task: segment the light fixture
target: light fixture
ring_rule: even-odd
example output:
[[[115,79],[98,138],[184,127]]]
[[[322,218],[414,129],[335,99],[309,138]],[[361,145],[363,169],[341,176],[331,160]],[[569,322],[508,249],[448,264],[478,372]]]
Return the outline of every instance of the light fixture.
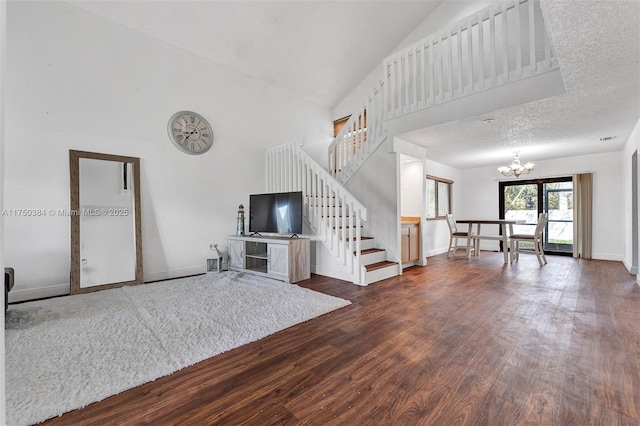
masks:
[[[520,160],[519,156],[519,152],[515,152],[515,158],[509,166],[503,166],[497,169],[502,175],[506,176],[510,176],[514,175],[518,177],[522,174],[527,174],[534,170],[536,164],[528,162],[523,165]]]

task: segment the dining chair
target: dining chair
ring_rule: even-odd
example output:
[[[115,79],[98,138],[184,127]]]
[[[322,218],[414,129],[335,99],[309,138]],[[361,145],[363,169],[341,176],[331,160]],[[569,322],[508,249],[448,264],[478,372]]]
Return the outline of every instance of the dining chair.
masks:
[[[461,231],[457,229],[457,225],[453,214],[447,214],[446,216],[448,225],[450,230],[450,242],[447,254],[448,257],[452,252],[455,256],[455,251],[459,248],[466,248],[466,253],[467,257],[470,257],[472,251],[474,251],[474,247],[472,247],[472,242],[474,234],[470,229],[466,231]],[[458,246],[458,239],[466,239],[466,246]]]
[[[520,242],[532,242],[533,244],[535,253],[540,266],[547,263],[547,261],[543,249],[543,233],[547,220],[547,215],[544,213],[540,213],[537,226],[533,234],[514,234],[509,237],[510,242],[509,242],[511,258],[511,262],[518,261],[520,250]]]

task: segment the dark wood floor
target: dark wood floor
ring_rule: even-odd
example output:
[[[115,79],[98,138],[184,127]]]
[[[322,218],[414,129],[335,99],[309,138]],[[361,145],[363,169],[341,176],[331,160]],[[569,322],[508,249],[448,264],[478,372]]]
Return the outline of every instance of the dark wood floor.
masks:
[[[174,374],[48,421],[46,425],[124,424],[185,425],[269,425],[274,424],[351,425],[640,425],[640,288],[621,263],[548,256],[548,264],[540,269],[534,256],[522,256],[518,265],[503,265],[500,253],[484,253],[478,258],[436,256],[429,259],[429,266],[408,268],[402,276],[363,287],[315,275],[300,285],[351,300],[351,305],[185,369]]]

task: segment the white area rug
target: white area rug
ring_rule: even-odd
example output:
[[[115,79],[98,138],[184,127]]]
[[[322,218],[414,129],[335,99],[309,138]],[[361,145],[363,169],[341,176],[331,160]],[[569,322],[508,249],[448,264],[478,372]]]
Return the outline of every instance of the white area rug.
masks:
[[[188,278],[13,305],[6,315],[5,336],[6,358],[6,409],[8,425],[33,424],[81,407],[166,375],[200,361],[347,305],[348,301],[282,282],[235,272],[225,272]]]

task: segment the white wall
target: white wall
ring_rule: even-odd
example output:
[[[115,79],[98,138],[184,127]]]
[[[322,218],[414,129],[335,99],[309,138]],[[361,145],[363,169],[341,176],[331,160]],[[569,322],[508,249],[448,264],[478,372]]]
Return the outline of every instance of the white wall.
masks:
[[[387,249],[387,259],[400,261],[400,246],[399,187],[399,163],[396,155],[392,150],[392,141],[386,139],[372,154],[345,186],[347,190],[355,196],[367,209],[367,218],[366,223],[370,236],[375,237],[379,248]]]
[[[631,164],[632,156],[635,151],[639,151],[640,156],[640,122],[639,120],[633,131],[622,152],[622,167],[623,171],[621,193],[623,195],[624,215],[623,221],[624,225],[624,235],[623,262],[629,271],[633,265],[632,252],[632,196],[631,192],[632,188],[632,171]],[[640,254],[640,243],[637,249]],[[637,277],[640,279],[640,275]]]
[[[423,160],[402,155],[401,158],[401,177],[400,181],[401,193],[401,216],[419,217],[423,216],[424,204],[425,201],[423,192],[424,188]]]
[[[625,231],[623,210],[625,195],[620,189],[623,181],[622,164],[622,156],[620,151],[602,154],[579,156],[537,162],[535,172],[522,179],[568,176],[578,173],[593,172],[593,234],[592,257],[596,259],[621,261],[623,257],[623,244]],[[462,171],[461,202],[458,217],[498,218],[499,213],[498,200],[498,181],[514,179],[501,178],[495,167],[468,169]],[[483,241],[482,247],[496,249],[497,245],[491,241]],[[487,233],[492,232],[488,227]]]
[[[6,37],[6,2],[2,1],[0,4],[0,159],[4,159],[5,127],[5,123],[4,119],[5,113],[5,102],[4,102],[6,67],[5,55]],[[1,347],[0,354],[0,424],[6,424],[5,405],[5,352],[4,315],[0,321],[0,343]],[[4,208],[3,195],[4,167],[0,167],[0,212]],[[5,264],[4,259],[4,247],[0,243],[0,268],[4,269]],[[3,235],[4,221],[4,217],[0,214],[0,235]],[[4,306],[4,291],[0,299],[2,305]]]
[[[260,82],[232,72],[209,61],[61,2],[7,2],[6,122],[4,207],[8,209],[69,209],[69,172],[68,149],[141,157],[141,197],[144,273],[146,281],[202,272],[210,243],[217,243],[226,253],[226,236],[234,233],[238,204],[248,204],[248,194],[265,191],[265,149],[304,138],[306,152],[325,163],[326,149],[332,133],[330,111]],[[15,267],[17,276],[12,298],[18,300],[68,293],[69,287],[69,218],[48,215],[44,217],[6,217],[4,233],[6,264]],[[212,125],[215,137],[213,148],[203,156],[190,156],[179,151],[170,143],[166,133],[167,121],[174,112],[187,109],[201,113]]]

